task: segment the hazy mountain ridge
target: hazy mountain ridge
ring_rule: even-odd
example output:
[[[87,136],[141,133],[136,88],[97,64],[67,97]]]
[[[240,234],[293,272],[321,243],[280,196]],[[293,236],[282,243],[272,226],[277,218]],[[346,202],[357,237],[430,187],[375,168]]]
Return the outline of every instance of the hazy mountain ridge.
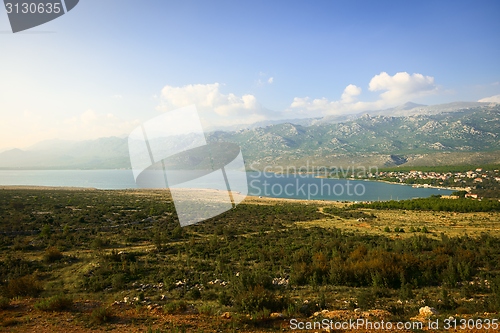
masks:
[[[26,150],[14,149],[0,153],[0,168],[45,169],[103,169],[130,168],[127,139],[115,137],[109,137],[93,140],[79,141],[52,140],[40,142],[30,147]]]
[[[323,117],[270,120],[261,121],[251,124],[240,124],[218,129],[219,130],[229,132],[245,129],[253,129],[286,123],[290,123],[295,125],[308,126],[326,123],[334,123],[345,122],[356,119],[366,114],[373,115],[396,116],[398,117],[422,114],[430,115],[445,112],[451,112],[484,106],[484,107],[492,105],[492,103],[478,102],[455,102],[443,104],[431,105],[424,105],[411,102],[395,107],[381,110],[372,110],[351,114],[328,115]]]
[[[260,165],[267,164],[282,164],[293,165],[297,162],[309,160],[324,163],[341,160],[345,164],[346,160],[372,160],[376,163],[385,165],[398,164],[406,158],[412,160],[419,154],[431,154],[437,152],[471,152],[500,150],[500,106],[482,106],[433,114],[419,114],[400,117],[366,114],[354,120],[340,123],[324,123],[308,126],[295,125],[290,123],[274,125],[267,127],[228,133],[219,132],[209,136],[210,141],[228,141],[238,143],[242,148],[246,162],[256,162]]]
[[[458,163],[473,153],[483,151],[500,151],[500,106],[487,103],[454,103],[437,106],[425,106],[409,103],[399,107],[355,116],[351,115],[338,117],[355,117],[350,120],[339,122],[329,117],[304,120],[302,124],[286,123],[279,123],[268,126],[234,131],[217,131],[207,134],[208,142],[225,141],[240,144],[247,166],[255,162],[260,165],[295,165],[308,161],[333,164],[336,160],[339,165],[348,163],[370,163],[374,165],[394,165],[424,161],[432,161],[429,156],[436,153],[447,153],[457,157],[452,163]],[[44,141],[32,146],[25,150],[13,149],[0,153],[0,168],[47,169],[99,169],[130,168],[127,138],[110,137],[78,142],[59,140]],[[401,117],[390,114],[407,114]],[[490,154],[495,161],[497,155]]]

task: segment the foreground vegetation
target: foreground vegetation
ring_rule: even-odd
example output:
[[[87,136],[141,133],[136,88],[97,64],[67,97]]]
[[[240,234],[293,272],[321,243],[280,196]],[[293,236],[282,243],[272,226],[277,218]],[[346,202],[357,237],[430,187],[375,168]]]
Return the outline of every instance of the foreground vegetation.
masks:
[[[116,324],[121,312],[160,313],[172,319],[154,322],[155,329],[170,331],[177,327],[179,316],[197,315],[186,329],[215,329],[280,330],[284,318],[308,317],[321,310],[385,310],[389,320],[407,320],[417,314],[419,308],[426,305],[436,308],[444,316],[457,314],[464,317],[497,312],[500,308],[500,238],[486,233],[477,236],[436,234],[430,224],[416,232],[406,231],[407,237],[398,237],[404,230],[387,233],[371,234],[338,229],[334,222],[359,221],[368,224],[375,223],[383,209],[433,209],[436,199],[446,206],[463,201],[434,198],[381,206],[350,205],[276,200],[248,200],[225,214],[194,226],[180,228],[176,219],[175,210],[167,191],[128,191],[0,189],[0,307],[8,311],[11,304],[33,297],[32,308],[41,313],[72,311],[82,327]],[[154,323],[147,318],[136,324],[145,327]],[[500,222],[495,206],[488,214]],[[314,226],[326,219],[330,222],[327,228]],[[206,318],[222,318],[226,319],[207,322]],[[5,316],[3,325],[11,324]],[[92,300],[96,306],[84,305]],[[479,201],[466,200],[481,205]],[[461,211],[453,205],[452,210]]]
[[[463,213],[470,212],[500,212],[500,201],[496,200],[490,200],[486,199],[482,201],[462,198],[460,199],[443,199],[438,196],[433,197],[405,200],[380,201],[367,203],[358,203],[352,206],[352,208],[363,208],[386,209],[409,210],[434,211],[438,211],[459,212]]]

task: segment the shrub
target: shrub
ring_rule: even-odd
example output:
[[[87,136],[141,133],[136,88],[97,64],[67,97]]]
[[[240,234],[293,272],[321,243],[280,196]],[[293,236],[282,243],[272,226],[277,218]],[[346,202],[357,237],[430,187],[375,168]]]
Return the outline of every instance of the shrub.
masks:
[[[173,301],[166,304],[165,304],[163,308],[166,313],[172,314],[185,312],[187,308],[187,305],[185,301]]]
[[[197,309],[200,314],[203,314],[208,316],[212,316],[216,314],[217,312],[217,308],[210,304],[204,304],[197,308]]]
[[[357,306],[365,310],[369,310],[371,308],[375,305],[375,300],[376,298],[372,290],[364,290],[358,295],[357,300]]]
[[[402,301],[403,300],[410,300],[414,298],[414,295],[412,291],[412,286],[406,283],[402,285],[399,291],[399,294],[398,294]]]
[[[32,275],[28,275],[30,276],[25,276],[12,279],[8,282],[5,293],[9,297],[26,296],[35,297],[39,295],[43,288],[39,281]]]
[[[34,306],[37,309],[43,311],[60,311],[69,309],[73,305],[73,301],[70,297],[60,294],[62,295],[57,295],[50,298],[38,301]]]
[[[192,300],[197,300],[201,298],[201,293],[199,289],[197,288],[193,288],[187,292],[187,297]]]
[[[43,226],[40,232],[40,236],[43,238],[49,238],[52,232],[51,229],[50,225],[47,224]]]
[[[457,306],[456,302],[455,302],[446,289],[441,289],[440,301],[438,300],[437,304],[437,308],[440,310],[451,310],[456,308]]]
[[[224,290],[218,295],[218,299],[217,297],[219,303],[224,306],[228,306],[232,305],[232,300],[230,296],[229,296],[225,290]]]
[[[258,285],[251,288],[245,292],[238,294],[235,298],[235,305],[241,310],[248,313],[252,313],[266,309],[273,311],[277,311],[281,310],[284,306],[284,300],[276,297],[272,291],[266,290],[262,285]]]
[[[215,291],[211,290],[208,290],[201,294],[203,300],[207,301],[211,301],[216,300],[218,299],[218,295]]]
[[[121,290],[125,288],[126,284],[126,278],[124,274],[117,274],[112,277],[112,285],[113,289],[117,290]]]
[[[179,226],[177,226],[172,232],[172,238],[175,239],[179,239],[183,237],[183,229]]]
[[[112,313],[110,308],[101,306],[99,307],[94,309],[91,314],[90,317],[90,323],[94,325],[100,325],[105,323],[109,321],[112,317]]]
[[[58,261],[63,258],[63,254],[55,247],[51,247],[47,248],[44,254],[43,258],[46,263],[52,263]]]
[[[4,297],[0,297],[0,309],[5,309],[9,306],[10,300],[8,298]]]
[[[500,277],[496,277],[492,282],[491,285],[491,289],[492,293],[490,297],[488,297],[487,302],[490,311],[494,312],[499,310],[500,308]]]
[[[91,246],[91,248],[95,250],[98,250],[104,248],[107,244],[107,242],[101,238],[97,237],[92,241]]]

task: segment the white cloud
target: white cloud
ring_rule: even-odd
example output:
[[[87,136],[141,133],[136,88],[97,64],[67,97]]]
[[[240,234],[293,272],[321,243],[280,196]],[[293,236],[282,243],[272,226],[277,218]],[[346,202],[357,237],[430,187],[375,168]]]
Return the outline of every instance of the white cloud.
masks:
[[[219,83],[211,84],[195,84],[177,87],[167,85],[162,89],[161,96],[161,103],[157,109],[161,111],[168,111],[173,110],[194,104],[197,108],[204,126],[211,128],[217,126],[227,126],[237,124],[247,124],[266,119],[270,111],[263,108],[258,102],[255,96],[249,94],[238,96],[232,93],[225,94],[221,92]]]
[[[381,99],[391,102],[406,102],[408,99],[424,95],[432,94],[436,91],[436,87],[434,83],[434,78],[430,76],[425,76],[421,74],[415,73],[411,75],[406,72],[401,72],[397,73],[393,76],[391,76],[385,72],[383,72],[378,75],[375,75],[371,80],[369,84],[369,91],[386,91],[380,95]]]
[[[255,81],[255,85],[258,87],[260,87],[273,84],[274,80],[274,77],[270,76],[266,73],[264,72],[259,72],[259,78]]]
[[[356,101],[357,97],[361,95],[362,89],[354,84],[349,84],[344,90],[339,100],[335,100],[331,101],[326,98],[314,99],[307,97],[295,97],[287,112],[300,115],[317,116],[364,111],[385,108],[410,101],[412,99],[436,93],[437,89],[433,77],[415,73],[411,75],[405,72],[399,72],[392,76],[383,71],[371,79],[368,86],[369,92],[381,91],[378,99],[370,102]]]
[[[344,90],[344,91],[341,97],[341,101],[344,103],[350,103],[354,101],[355,97],[361,94],[362,89],[353,84],[349,84]]]
[[[478,100],[478,102],[487,102],[500,103],[500,94],[498,95],[496,95],[488,97]]]
[[[292,108],[296,108],[305,109],[309,111],[320,111],[333,108],[334,107],[340,104],[339,102],[329,102],[327,98],[314,99],[312,100],[308,97],[303,98],[295,97],[291,105]]]

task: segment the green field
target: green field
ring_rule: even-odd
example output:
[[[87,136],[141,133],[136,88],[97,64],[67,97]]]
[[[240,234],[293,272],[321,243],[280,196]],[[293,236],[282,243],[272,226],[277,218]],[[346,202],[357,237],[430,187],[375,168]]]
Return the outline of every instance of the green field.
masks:
[[[496,313],[500,307],[500,238],[498,210],[458,212],[426,210],[409,210],[405,207],[381,207],[287,200],[248,198],[234,209],[208,221],[184,228],[180,228],[168,191],[123,191],[44,189],[0,189],[0,287],[4,312],[0,318],[5,326],[12,323],[12,304],[24,304],[25,308],[41,313],[71,311],[75,325],[88,328],[104,325],[110,329],[116,329],[125,308],[138,318],[137,327],[155,326],[161,331],[171,331],[179,319],[192,314],[206,329],[280,330],[280,319],[270,315],[277,312],[284,318],[306,318],[321,310],[336,311],[384,311],[388,320],[410,320],[424,304],[434,307],[444,316],[457,314],[466,318],[479,313]],[[175,318],[170,320],[151,319],[150,309]],[[19,319],[13,326],[22,331],[28,323]],[[223,313],[230,313],[231,319],[220,321]],[[99,304],[89,310],[82,302]],[[459,201],[434,198],[446,204]]]

